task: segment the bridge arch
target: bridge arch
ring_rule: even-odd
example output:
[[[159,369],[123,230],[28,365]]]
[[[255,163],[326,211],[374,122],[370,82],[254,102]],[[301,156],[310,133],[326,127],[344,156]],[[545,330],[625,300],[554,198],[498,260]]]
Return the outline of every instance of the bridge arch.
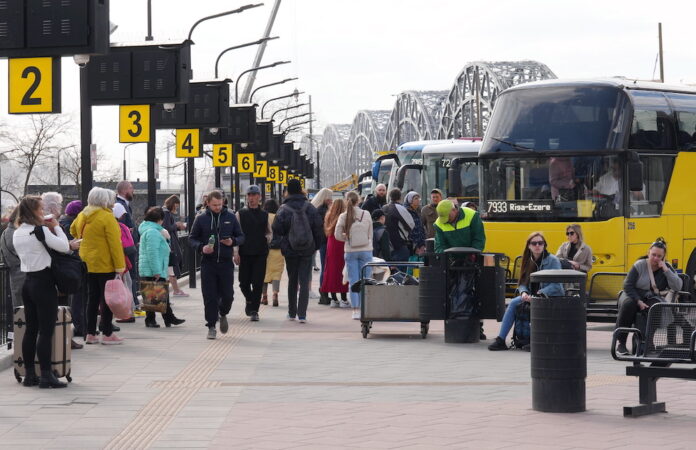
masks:
[[[320,159],[320,163],[321,182],[323,186],[330,186],[349,177],[353,173],[349,170],[348,163],[348,140],[350,135],[351,125],[345,124],[330,124],[325,127],[321,142]]]
[[[384,150],[384,141],[386,125],[390,117],[390,111],[384,110],[360,110],[356,115],[352,123],[349,140],[349,172],[357,174],[370,170],[372,163],[377,156],[377,152]]]
[[[401,143],[418,140],[428,140],[436,138],[442,107],[447,98],[447,91],[404,91],[398,95],[385,131],[385,150],[395,150]]]
[[[557,78],[555,74],[545,65],[536,61],[524,61],[472,62],[465,65],[457,76],[444,104],[437,133],[437,139],[443,139],[482,136],[486,129],[495,103],[500,93],[510,87],[529,82]]]

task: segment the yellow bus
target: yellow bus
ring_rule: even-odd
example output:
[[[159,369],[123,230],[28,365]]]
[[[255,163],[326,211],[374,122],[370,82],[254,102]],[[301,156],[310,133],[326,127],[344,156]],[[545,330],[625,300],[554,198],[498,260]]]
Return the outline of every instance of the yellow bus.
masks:
[[[545,233],[552,254],[566,239],[565,231],[568,224],[578,223],[582,226],[585,242],[592,248],[595,259],[592,272],[627,272],[658,236],[664,237],[668,245],[668,261],[694,279],[696,265],[696,89],[623,79],[588,81],[545,81],[526,84],[508,89],[498,99],[479,154],[481,210],[487,234],[486,251],[503,252],[512,260],[522,253],[525,240],[530,232],[539,230]]]

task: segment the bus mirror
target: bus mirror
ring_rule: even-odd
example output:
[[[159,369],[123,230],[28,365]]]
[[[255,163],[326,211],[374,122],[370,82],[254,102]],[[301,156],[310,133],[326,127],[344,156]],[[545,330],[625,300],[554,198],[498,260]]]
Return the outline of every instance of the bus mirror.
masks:
[[[633,192],[639,192],[643,190],[643,167],[642,162],[638,161],[628,161],[628,176],[629,190]]]
[[[448,170],[448,186],[447,195],[457,196],[457,197],[462,195],[462,187],[459,166],[454,164],[454,167],[450,167]]]

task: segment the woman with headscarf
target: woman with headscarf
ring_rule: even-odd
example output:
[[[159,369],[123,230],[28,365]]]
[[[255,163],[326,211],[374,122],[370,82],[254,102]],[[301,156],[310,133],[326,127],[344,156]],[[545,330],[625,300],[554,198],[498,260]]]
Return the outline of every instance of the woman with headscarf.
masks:
[[[333,190],[327,188],[322,188],[311,201],[312,205],[317,209],[322,220],[322,227],[325,223],[325,217],[332,203]],[[323,283],[325,268],[325,261],[327,249],[327,239],[324,238],[320,247],[319,250],[321,266],[320,281],[320,287]],[[319,304],[328,305],[330,302],[328,294],[320,290],[320,299]]]
[[[414,226],[409,234],[409,239],[411,243],[411,247],[410,252],[411,256],[415,255],[420,255],[424,252],[426,235],[424,226],[421,219],[420,208],[420,195],[414,191],[412,191],[406,194],[404,205],[412,217],[414,222]]]

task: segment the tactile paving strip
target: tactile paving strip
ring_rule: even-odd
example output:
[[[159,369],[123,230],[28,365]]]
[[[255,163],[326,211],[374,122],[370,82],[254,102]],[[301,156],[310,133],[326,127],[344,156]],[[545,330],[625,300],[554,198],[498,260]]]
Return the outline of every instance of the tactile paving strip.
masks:
[[[123,430],[108,443],[105,448],[110,450],[123,449],[146,449],[152,444],[175,417],[185,406],[198,390],[208,387],[210,383],[207,379],[225,358],[243,335],[249,333],[251,326],[248,320],[235,320],[230,322],[230,331],[209,344],[207,348],[194,360],[183,369],[173,380],[153,383],[153,387],[160,387],[165,388],[139,411],[132,421],[125,426]],[[147,422],[147,427],[142,425]]]

